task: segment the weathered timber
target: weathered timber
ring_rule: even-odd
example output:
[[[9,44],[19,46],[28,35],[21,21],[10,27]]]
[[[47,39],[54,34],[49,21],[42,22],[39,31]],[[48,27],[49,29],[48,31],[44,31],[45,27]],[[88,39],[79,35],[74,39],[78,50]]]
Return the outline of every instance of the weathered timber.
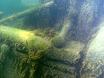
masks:
[[[2,78],[36,78],[35,73],[35,72],[37,69],[39,59],[43,56],[48,52],[48,49],[50,45],[50,43],[43,38],[40,37],[35,35],[35,34],[30,31],[27,31],[15,28],[8,27],[0,25],[0,56],[5,59],[0,59],[1,63],[0,61],[0,67],[1,67],[0,69],[2,69],[2,73],[0,73],[1,74],[3,75]],[[8,47],[5,47],[6,46]],[[4,52],[5,51],[7,52]]]

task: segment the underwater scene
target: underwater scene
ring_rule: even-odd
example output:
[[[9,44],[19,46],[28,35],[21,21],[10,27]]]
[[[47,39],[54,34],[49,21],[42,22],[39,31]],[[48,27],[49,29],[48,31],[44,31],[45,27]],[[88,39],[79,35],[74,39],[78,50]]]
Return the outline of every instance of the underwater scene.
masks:
[[[0,0],[0,78],[104,78],[104,0]]]

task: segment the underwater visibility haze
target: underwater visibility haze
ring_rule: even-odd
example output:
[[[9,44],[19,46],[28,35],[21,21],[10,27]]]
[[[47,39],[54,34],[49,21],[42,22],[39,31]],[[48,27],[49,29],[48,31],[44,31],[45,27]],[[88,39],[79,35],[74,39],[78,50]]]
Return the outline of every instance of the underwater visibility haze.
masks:
[[[0,78],[104,78],[104,45],[104,0],[0,0]]]

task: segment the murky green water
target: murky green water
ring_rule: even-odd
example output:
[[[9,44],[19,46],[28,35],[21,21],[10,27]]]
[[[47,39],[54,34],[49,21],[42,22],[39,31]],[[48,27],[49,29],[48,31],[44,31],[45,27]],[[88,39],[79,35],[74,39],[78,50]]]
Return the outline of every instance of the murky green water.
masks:
[[[103,45],[104,41],[104,1],[102,0],[0,0],[0,78],[104,78],[104,63],[103,58],[104,60],[104,49]]]

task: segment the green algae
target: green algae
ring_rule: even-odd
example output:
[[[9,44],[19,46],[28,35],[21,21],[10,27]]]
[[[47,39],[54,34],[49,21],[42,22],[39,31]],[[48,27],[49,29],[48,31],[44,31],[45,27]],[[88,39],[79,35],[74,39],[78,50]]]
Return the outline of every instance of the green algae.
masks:
[[[42,58],[46,53],[47,55],[48,50],[50,46],[50,42],[49,42],[44,38],[42,38],[36,35],[31,31],[28,31],[24,30],[11,27],[9,27],[1,25],[0,28],[0,38],[1,36],[0,41],[1,41],[0,44],[1,46],[4,42],[10,49],[8,52],[8,54],[5,61],[2,62],[5,62],[3,68],[6,68],[2,70],[5,72],[7,72],[7,75],[4,76],[7,78],[7,77],[10,78],[32,78],[37,68],[38,63],[38,59],[39,61],[41,57]],[[5,46],[0,49],[1,54],[3,50],[4,51],[8,49],[9,48],[5,49]],[[27,74],[28,72],[28,76]]]

